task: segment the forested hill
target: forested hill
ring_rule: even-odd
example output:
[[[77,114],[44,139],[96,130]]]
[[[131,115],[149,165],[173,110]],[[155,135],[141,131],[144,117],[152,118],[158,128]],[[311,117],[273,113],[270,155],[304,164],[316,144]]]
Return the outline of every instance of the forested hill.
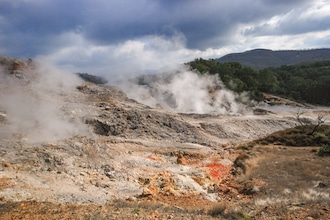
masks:
[[[262,93],[269,93],[292,99],[298,101],[313,104],[330,106],[330,61],[322,61],[311,63],[306,63],[298,65],[284,66],[275,68],[271,67],[259,70],[252,69],[251,67],[244,66],[236,62],[224,63],[220,63],[213,59],[209,60],[205,60],[200,58],[187,64],[193,69],[203,74],[217,74],[227,87],[238,93],[246,91],[250,93],[252,99],[258,100],[261,96]]]
[[[262,69],[268,67],[279,67],[283,65],[290,65],[299,64],[305,62],[310,62],[330,60],[330,49],[322,49],[300,50],[285,50],[275,51],[264,49],[257,49],[239,53],[234,53],[228,54],[215,60],[221,63],[230,62],[237,62],[245,66],[248,66],[254,69]]]

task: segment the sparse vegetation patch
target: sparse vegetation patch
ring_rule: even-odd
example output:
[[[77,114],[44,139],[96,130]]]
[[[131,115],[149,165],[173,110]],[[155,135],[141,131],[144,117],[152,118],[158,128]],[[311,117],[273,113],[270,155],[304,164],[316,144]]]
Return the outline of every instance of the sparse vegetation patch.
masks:
[[[319,156],[330,156],[330,144],[324,144],[326,145],[322,145],[319,150],[318,153]]]
[[[316,146],[318,147],[324,145],[328,145],[330,142],[330,125],[322,125],[318,127],[316,131],[312,135],[311,133],[316,125],[302,125],[296,127],[276,132],[264,138],[258,139],[255,143],[264,145],[271,144],[289,146]],[[327,149],[325,146],[325,151]]]

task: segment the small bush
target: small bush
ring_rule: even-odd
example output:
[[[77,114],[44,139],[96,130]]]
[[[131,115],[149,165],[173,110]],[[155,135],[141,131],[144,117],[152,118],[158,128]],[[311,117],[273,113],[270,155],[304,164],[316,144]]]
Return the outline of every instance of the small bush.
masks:
[[[233,212],[229,212],[226,216],[225,215],[226,219],[239,220],[251,220],[251,217],[250,217],[243,213],[238,211],[231,211]]]
[[[227,204],[223,203],[220,203],[212,208],[212,209],[207,213],[213,217],[222,217],[229,220],[251,220],[251,218],[245,214],[243,212],[231,209],[228,209]]]
[[[319,150],[318,153],[319,156],[330,156],[330,145],[328,144],[326,145],[322,145]]]
[[[224,216],[225,214],[225,210],[227,209],[227,205],[224,203],[220,203],[216,205],[210,210],[209,210],[208,214],[214,217],[219,216]]]
[[[132,210],[132,213],[135,214],[139,214],[140,213],[140,209],[138,208],[134,208],[136,209]]]

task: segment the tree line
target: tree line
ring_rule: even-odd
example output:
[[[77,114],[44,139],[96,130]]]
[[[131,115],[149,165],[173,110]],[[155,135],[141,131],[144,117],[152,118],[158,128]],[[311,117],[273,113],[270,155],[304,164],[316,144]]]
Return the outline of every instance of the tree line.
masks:
[[[262,93],[269,93],[302,102],[319,105],[330,105],[330,61],[324,61],[309,63],[305,63],[297,65],[283,66],[276,68],[271,67],[260,70],[255,70],[247,66],[244,66],[237,62],[219,63],[213,59],[207,60],[200,58],[186,64],[191,67],[190,68],[202,74],[217,74],[226,86],[230,89],[238,93],[248,91],[252,99],[261,100],[262,96]]]

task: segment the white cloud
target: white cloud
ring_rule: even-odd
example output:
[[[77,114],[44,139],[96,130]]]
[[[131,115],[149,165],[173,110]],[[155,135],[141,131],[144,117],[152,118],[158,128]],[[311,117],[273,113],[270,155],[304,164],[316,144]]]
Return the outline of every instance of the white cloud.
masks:
[[[303,18],[310,19],[310,18],[315,19],[322,19],[329,18],[330,14],[330,6],[329,1],[325,0],[320,0],[312,2],[315,4],[305,10],[301,17]]]
[[[318,0],[316,1],[311,1],[308,6],[304,5],[293,8],[292,9],[282,13],[279,13],[269,18],[265,18],[258,22],[253,22],[247,25],[245,29],[242,32],[247,36],[251,35],[254,36],[272,36],[291,35],[291,40],[293,40],[296,35],[305,34],[313,32],[325,31],[329,30],[330,24],[330,3],[322,0]]]
[[[143,37],[126,41],[120,44],[104,45],[98,45],[85,39],[77,33],[70,32],[58,36],[54,41],[59,47],[50,54],[38,57],[68,69],[73,72],[88,72],[92,74],[102,75],[106,77],[111,81],[112,77],[117,77],[151,72],[154,73],[158,71],[166,71],[177,68],[181,64],[192,60],[198,57],[217,57],[224,54],[229,49],[208,49],[204,51],[198,50],[194,50],[186,48],[184,35],[178,33],[172,37],[167,37],[156,35],[150,35]]]

